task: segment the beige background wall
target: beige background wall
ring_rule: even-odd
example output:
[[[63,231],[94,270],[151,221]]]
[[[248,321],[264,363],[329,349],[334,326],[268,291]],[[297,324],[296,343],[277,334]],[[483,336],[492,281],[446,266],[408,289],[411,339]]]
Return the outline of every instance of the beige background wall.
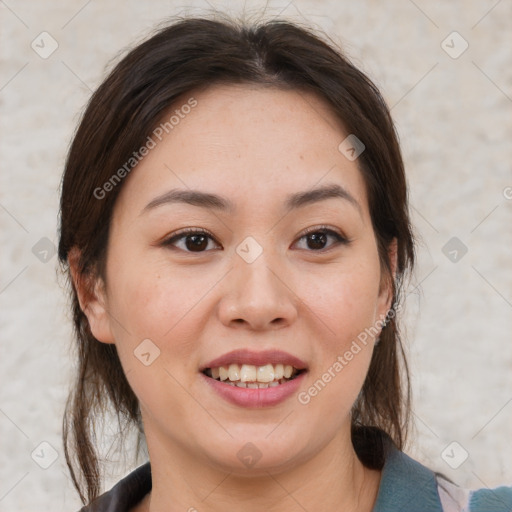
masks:
[[[279,15],[298,21],[308,20],[328,32],[379,85],[392,110],[400,135],[409,178],[413,220],[421,241],[418,269],[407,299],[407,344],[413,377],[415,433],[409,453],[467,487],[495,486],[512,480],[511,438],[512,430],[512,170],[512,3],[505,1],[448,1],[401,0],[379,1],[269,1],[267,16]],[[155,24],[170,14],[201,13],[210,6],[225,10],[223,2],[127,1],[4,1],[0,2],[1,193],[0,198],[1,252],[0,297],[2,355],[0,359],[0,439],[3,447],[0,474],[0,511],[67,511],[79,509],[79,502],[68,480],[61,443],[61,417],[73,364],[69,355],[71,327],[64,293],[57,283],[55,254],[58,190],[66,150],[83,105],[104,76],[107,63],[127,45],[144,37]],[[47,31],[59,46],[53,54],[44,59],[31,48],[31,41],[43,56],[54,43],[42,31]],[[255,14],[263,10],[264,2],[245,2],[245,11]],[[241,13],[244,3],[230,2],[232,12]]]

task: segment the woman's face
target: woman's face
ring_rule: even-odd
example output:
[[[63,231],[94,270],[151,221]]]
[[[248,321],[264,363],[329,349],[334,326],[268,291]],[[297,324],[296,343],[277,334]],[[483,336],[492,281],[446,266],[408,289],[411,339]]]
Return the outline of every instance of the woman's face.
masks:
[[[150,454],[164,454],[235,472],[263,469],[285,470],[349,440],[350,410],[364,382],[375,340],[366,333],[386,315],[391,297],[389,288],[381,285],[381,271],[364,182],[355,160],[348,159],[338,148],[347,135],[326,104],[310,93],[246,86],[216,86],[182,98],[165,120],[178,108],[180,116],[156,143],[126,179],[114,210],[107,253],[105,294],[97,287],[97,299],[87,311],[94,336],[104,343],[115,343],[128,380],[140,402]],[[192,95],[198,103],[192,108],[180,109]],[[186,236],[189,228],[199,233]]]

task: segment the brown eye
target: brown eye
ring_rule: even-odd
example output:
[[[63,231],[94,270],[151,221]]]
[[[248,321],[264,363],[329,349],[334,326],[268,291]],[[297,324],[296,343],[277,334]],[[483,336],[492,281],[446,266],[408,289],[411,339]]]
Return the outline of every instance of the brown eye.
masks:
[[[185,244],[188,250],[195,251],[200,251],[205,250],[208,244],[207,236],[193,234],[195,235],[188,235],[185,239]]]
[[[194,230],[188,229],[175,234],[163,242],[162,246],[178,248],[186,252],[192,252],[199,253],[208,251],[209,241],[213,241],[217,245],[218,245],[211,234],[203,230]],[[299,241],[306,240],[306,249],[315,252],[320,252],[341,244],[347,245],[351,242],[334,230],[326,228],[315,228],[306,233],[299,238]],[[326,248],[330,238],[335,241]]]
[[[208,246],[209,240],[214,240],[212,236],[209,233],[202,230],[186,230],[174,235],[163,242],[163,246],[174,246],[187,252],[206,252]],[[181,247],[177,244],[182,242]]]
[[[336,240],[327,249],[333,246],[342,244],[347,245],[350,241],[332,229],[322,228],[323,229],[316,228],[311,230],[302,236],[298,241],[305,239],[307,249],[311,249],[315,252],[326,250],[326,245],[329,239],[330,238]]]

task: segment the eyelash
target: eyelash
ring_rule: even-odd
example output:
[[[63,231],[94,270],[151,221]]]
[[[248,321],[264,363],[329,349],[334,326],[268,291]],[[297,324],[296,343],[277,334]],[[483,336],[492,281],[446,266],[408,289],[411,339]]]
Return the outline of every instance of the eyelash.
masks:
[[[344,245],[349,245],[352,241],[341,235],[341,234],[327,226],[319,226],[317,227],[311,228],[304,232],[298,239],[299,241],[309,235],[321,233],[335,238],[336,242],[329,247],[324,249],[314,250],[308,250],[308,252],[322,253],[330,250],[333,246]],[[212,234],[208,231],[204,229],[192,228],[187,228],[174,234],[162,242],[162,245],[167,247],[172,246],[175,242],[195,234],[206,235],[213,240],[219,245]],[[207,250],[201,251],[190,251],[182,248],[183,252],[200,254],[208,251]]]

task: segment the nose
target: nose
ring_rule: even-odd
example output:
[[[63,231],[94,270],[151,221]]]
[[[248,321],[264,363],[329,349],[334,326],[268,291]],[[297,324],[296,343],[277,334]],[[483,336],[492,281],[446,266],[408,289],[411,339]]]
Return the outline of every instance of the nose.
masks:
[[[220,319],[223,324],[230,327],[247,328],[257,331],[266,330],[276,330],[291,325],[297,317],[297,306],[299,299],[293,291],[293,284],[286,281],[285,272],[275,264],[275,259],[272,263],[265,256],[265,250],[254,262],[248,263],[235,254],[234,268],[227,275],[224,284],[223,295],[220,301],[218,310]]]

